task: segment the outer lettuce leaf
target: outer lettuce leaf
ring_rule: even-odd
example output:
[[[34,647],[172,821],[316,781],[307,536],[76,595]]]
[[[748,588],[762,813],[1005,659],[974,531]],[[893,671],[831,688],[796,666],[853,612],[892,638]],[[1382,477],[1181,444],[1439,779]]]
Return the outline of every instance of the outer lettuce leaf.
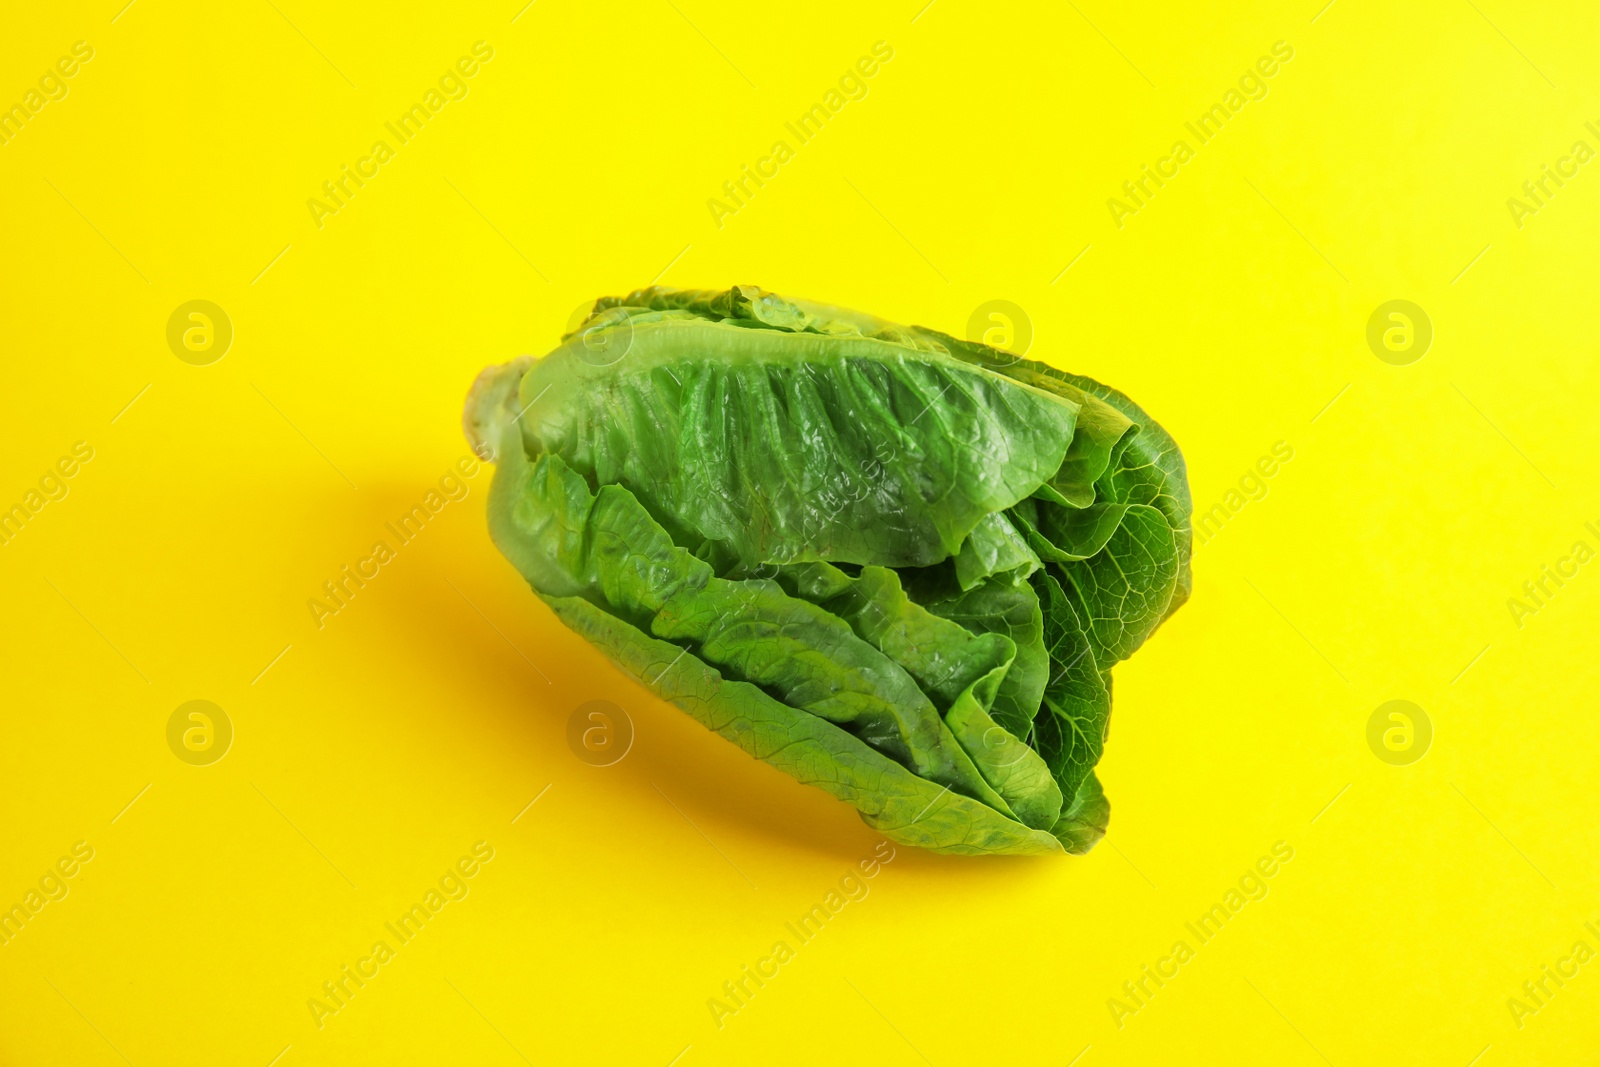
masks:
[[[1051,831],[1067,852],[1076,854],[1087,853],[1105,834],[1109,819],[1109,805],[1097,776],[1091,770],[1074,795],[1073,803]]]
[[[1111,700],[1108,685],[1109,673],[1100,670],[1087,633],[1059,583],[1047,572],[1038,576],[1043,608],[1045,637],[1051,670],[1035,725],[1038,748],[1066,794],[1074,795],[1100,758],[1109,723]]]
[[[1094,380],[1045,367],[1046,372],[1058,376],[1123,412],[1139,430],[1131,437],[1102,482],[1106,497],[1120,501],[1149,504],[1160,510],[1173,534],[1176,557],[1176,585],[1162,621],[1186,602],[1192,590],[1190,563],[1192,552],[1191,497],[1181,450],[1168,432],[1125,395]]]
[[[671,702],[726,739],[804,783],[817,786],[858,809],[867,824],[896,842],[957,854],[1045,854],[1062,852],[1063,844],[1052,833],[1031,829],[983,804],[923,779],[833,724],[778,701],[748,683],[725,680],[719,672],[673,644],[652,638],[580,597],[543,598],[569,627],[598,647],[655,694]]]
[[[1065,578],[1069,597],[1084,623],[1101,669],[1108,669],[1138,648],[1165,618],[1176,586],[1179,569],[1173,534],[1161,512],[1148,504],[1129,505],[1122,520],[1101,552],[1088,559],[1055,565]]]
[[[980,521],[1029,495],[1059,468],[1072,436],[1078,410],[1072,403],[944,356],[861,337],[838,338],[687,317],[623,318],[605,331],[627,339],[604,342],[604,351],[626,350],[616,362],[596,367],[592,349],[575,337],[531,367],[519,386],[525,444],[530,453],[556,452],[591,483],[624,485],[686,547],[713,542],[741,561],[782,563],[821,560],[923,567],[953,555]]]

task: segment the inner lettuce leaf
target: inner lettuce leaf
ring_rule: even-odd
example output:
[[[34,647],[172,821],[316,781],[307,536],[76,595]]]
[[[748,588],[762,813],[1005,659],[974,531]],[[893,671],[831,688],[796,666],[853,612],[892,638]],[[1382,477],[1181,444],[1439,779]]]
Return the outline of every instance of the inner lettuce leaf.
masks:
[[[469,394],[463,425],[478,454],[497,463],[489,498],[489,531],[496,545],[558,617],[646,687],[756,757],[855,806],[867,823],[894,841],[955,854],[1087,852],[1106,832],[1110,809],[1095,772],[1109,729],[1111,667],[1132,654],[1189,595],[1190,501],[1182,457],[1171,437],[1125,396],[1094,381],[935,331],[739,286],[723,291],[650,288],[597,301],[592,315],[549,354],[486,369]]]

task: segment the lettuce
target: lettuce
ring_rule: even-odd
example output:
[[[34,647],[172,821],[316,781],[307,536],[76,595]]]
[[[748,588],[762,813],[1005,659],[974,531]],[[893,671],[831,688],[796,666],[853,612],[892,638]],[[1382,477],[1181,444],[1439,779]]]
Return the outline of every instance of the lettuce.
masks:
[[[1132,654],[1189,595],[1190,503],[1182,456],[1172,439],[1127,397],[1094,381],[937,332],[739,286],[727,291],[644,290],[598,301],[589,319],[548,355],[487,369],[473,386],[463,420],[470,441],[497,468],[488,501],[491,538],[558,617],[651,691],[758,758],[855,806],[868,824],[896,842],[960,854],[1086,852],[1105,833],[1110,808],[1094,772],[1107,736],[1112,666]]]

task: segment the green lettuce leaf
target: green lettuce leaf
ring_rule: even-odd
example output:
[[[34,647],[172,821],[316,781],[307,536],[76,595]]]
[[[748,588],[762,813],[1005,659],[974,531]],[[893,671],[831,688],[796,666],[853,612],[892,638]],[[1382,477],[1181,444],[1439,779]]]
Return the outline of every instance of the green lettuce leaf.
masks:
[[[1087,633],[1071,603],[1054,577],[1047,573],[1038,576],[1042,592],[1045,639],[1050,669],[1035,727],[1038,748],[1066,795],[1074,795],[1100,759],[1109,723],[1110,708],[1109,673],[1101,670]]]
[[[757,758],[856,807],[867,824],[896,842],[957,854],[1058,854],[1066,846],[1054,833],[1031,829],[983,804],[921,778],[833,724],[780,702],[749,683],[726,680],[720,673],[673,644],[652,638],[581,597],[544,597],[559,618],[650,690]]]
[[[1165,618],[1177,585],[1178,560],[1173,533],[1161,512],[1148,504],[1128,505],[1122,521],[1100,552],[1089,558],[1054,565],[1065,578],[1068,595],[1084,624],[1100,665],[1106,670],[1135,651]]]
[[[850,624],[856,633],[899,664],[933,700],[955,738],[986,780],[1026,825],[1047,829],[1057,821],[1064,798],[1042,756],[1025,743],[1026,729],[1014,732],[999,724],[991,713],[996,710],[998,692],[1011,675],[1018,646],[1007,637],[995,632],[975,633],[914,603],[902,588],[897,572],[884,567],[864,567],[857,579],[825,562],[784,566],[778,579],[787,587]]]
[[[530,368],[519,383],[524,446],[532,454],[556,452],[590,482],[626,486],[689,548],[713,541],[739,560],[778,563],[824,560],[903,566],[931,565],[955,553],[978,523],[1029,494],[1059,468],[1073,434],[1077,407],[994,374],[976,373],[958,360],[873,339],[747,328],[695,317],[621,317],[607,332],[628,335],[601,348],[625,353],[612,364],[593,363],[595,335],[576,335]]]

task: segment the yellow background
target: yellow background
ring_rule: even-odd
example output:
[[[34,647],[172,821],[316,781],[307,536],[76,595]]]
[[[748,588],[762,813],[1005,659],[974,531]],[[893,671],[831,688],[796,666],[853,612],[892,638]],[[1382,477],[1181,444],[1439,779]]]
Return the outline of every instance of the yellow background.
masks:
[[[1519,229],[1505,202],[1600,123],[1594,6],[1473,1],[1177,4],[852,3],[802,9],[698,0],[409,5],[107,1],[15,8],[0,39],[0,102],[18,101],[78,39],[95,55],[1,152],[0,505],[21,501],[56,459],[84,440],[96,454],[0,553],[4,652],[0,904],[17,903],[78,840],[95,856],[0,952],[0,1060],[7,1064],[514,1064],[981,1063],[1562,1064],[1591,1062],[1600,1034],[1600,964],[1590,962],[1519,1028],[1506,1002],[1600,923],[1594,629],[1600,568],[1590,564],[1518,627],[1506,603],[1581,538],[1597,548],[1595,306],[1600,164],[1590,163]],[[877,843],[850,809],[758,763],[636,687],[552,619],[486,539],[483,473],[321,630],[306,605],[466,454],[458,411],[480,366],[551,347],[580,303],[659,281],[684,287],[747,283],[960,333],[984,300],[1013,300],[1032,319],[1033,355],[1117,385],[1154,413],[1184,447],[1198,508],[1217,504],[1279,440],[1295,455],[1196,557],[1194,600],[1116,674],[1114,729],[1101,773],[1113,806],[1110,837],[1087,858],[977,860],[899,853],[720,1030],[706,1007]],[[478,840],[496,850],[469,887],[319,1030],[306,1005]],[[495,57],[321,229],[305,206],[480,39]],[[596,698],[627,709],[637,737],[621,763],[591,768],[566,746],[568,715]],[[1367,317],[1391,298],[1424,307],[1436,336],[1421,361],[1392,367],[1367,348]],[[225,308],[236,337],[220,362],[192,367],[166,345],[168,315],[193,298]],[[191,767],[167,747],[168,716],[191,698],[219,704],[236,732],[221,762]],[[1391,698],[1418,703],[1435,728],[1424,759],[1391,767],[1367,747],[1367,718]],[[1281,39],[1295,54],[1207,146],[1183,130]],[[784,130],[879,40],[895,54],[808,145]],[[1295,855],[1209,945],[1184,931],[1280,840]],[[1105,203],[1181,137],[1196,156],[1119,230]],[[719,229],[705,202],[782,138],[795,158]],[[1106,1003],[1182,938],[1196,957],[1119,1029]]]

